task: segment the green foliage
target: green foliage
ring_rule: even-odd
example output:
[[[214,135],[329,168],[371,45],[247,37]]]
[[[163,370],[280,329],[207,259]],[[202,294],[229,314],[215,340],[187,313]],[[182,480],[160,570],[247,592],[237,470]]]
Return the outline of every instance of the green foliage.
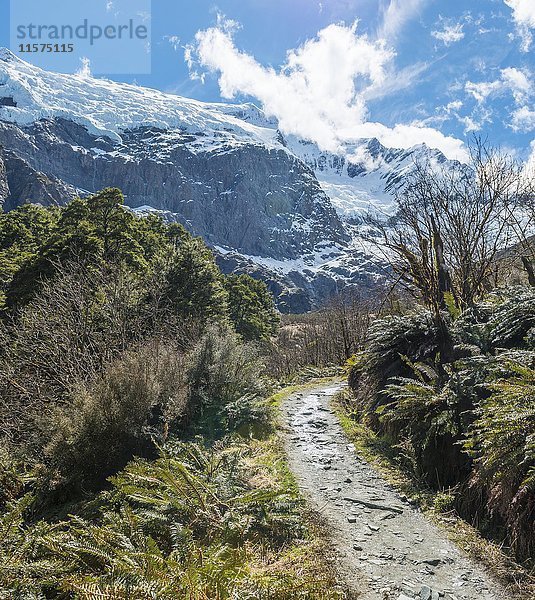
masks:
[[[509,481],[530,487],[535,490],[535,369],[531,365],[535,364],[535,352],[522,360],[504,357],[499,365],[502,376],[488,386],[491,392],[490,396],[482,400],[479,406],[478,417],[471,432],[467,445],[477,459],[481,474],[497,482]],[[530,364],[526,364],[527,357]]]
[[[0,321],[0,429],[3,442],[10,443],[27,468],[36,470],[37,508],[71,500],[84,491],[101,489],[107,476],[116,473],[135,456],[152,456],[172,431],[181,435],[186,428],[210,428],[215,437],[236,429],[246,436],[268,429],[269,415],[263,400],[262,368],[255,349],[243,343],[243,338],[267,336],[275,324],[275,310],[265,286],[244,276],[231,286],[235,324],[230,317],[225,279],[216,264],[212,253],[200,239],[193,239],[179,223],[166,224],[154,215],[143,219],[127,209],[120,191],[110,187],[87,199],[76,199],[64,207],[49,209],[28,205],[0,217],[0,292],[3,317]],[[0,471],[3,503],[20,493],[22,488],[7,464]],[[240,327],[242,336],[235,333],[231,326]]]
[[[99,509],[93,521],[77,515],[62,523],[27,525],[23,516],[32,499],[28,496],[13,504],[0,520],[0,561],[5,567],[0,572],[0,593],[30,598],[59,597],[72,593],[85,598],[148,598],[231,599],[239,590],[240,598],[277,598],[289,600],[303,584],[302,572],[286,573],[279,582],[277,596],[272,596],[273,580],[263,575],[260,565],[271,554],[279,560],[281,550],[304,533],[299,513],[300,503],[285,486],[253,487],[252,482],[257,471],[265,467],[253,463],[254,449],[226,442],[208,451],[199,440],[194,443],[174,443],[167,446],[160,457],[152,462],[137,460],[112,480],[113,488],[98,499]],[[316,595],[307,595],[302,598],[320,598],[335,597],[321,592]]]
[[[389,400],[384,395],[386,385],[395,377],[409,377],[412,373],[410,362],[418,363],[427,360],[434,361],[439,349],[437,328],[430,314],[426,312],[419,312],[414,314],[385,317],[374,322],[368,331],[366,350],[349,370],[348,381],[356,396],[359,408],[371,421],[375,420],[376,409]]]
[[[58,531],[58,527],[42,522],[33,527],[26,527],[24,515],[32,501],[31,495],[26,495],[21,498],[9,504],[7,510],[0,515],[0,596],[7,598],[28,598],[41,600],[45,598],[45,592],[54,589],[56,582],[69,571],[69,564],[59,556],[55,556],[48,551],[48,539]]]
[[[397,439],[407,438],[416,457],[416,474],[436,486],[454,484],[465,468],[467,461],[460,451],[458,444],[461,439],[464,424],[462,418],[464,403],[460,401],[462,386],[459,376],[450,378],[446,385],[442,384],[437,372],[430,366],[420,363],[411,365],[414,373],[413,378],[398,378],[384,388],[391,402],[378,408],[385,431],[392,431]]]
[[[247,275],[230,275],[225,280],[225,287],[228,294],[229,312],[230,318],[237,332],[246,340],[251,341],[255,340],[260,341],[268,340],[276,331],[279,323],[279,316],[274,306],[273,298],[264,282],[255,279]]]
[[[35,257],[39,249],[49,238],[57,223],[58,211],[54,209],[47,209],[30,204],[26,204],[7,213],[0,213],[0,309],[4,304],[6,298],[5,294],[14,276],[19,270],[21,266]]]
[[[453,511],[455,508],[455,495],[449,493],[444,492],[435,494],[433,501],[433,508],[436,512],[441,513],[447,513]]]
[[[227,328],[212,327],[205,334],[191,355],[188,378],[190,389],[189,405],[190,417],[216,434],[235,429],[257,430],[267,425],[268,412],[263,399],[267,393],[266,385],[259,376],[263,370],[263,365],[259,359],[257,350],[252,344],[244,344],[237,335]]]
[[[69,403],[55,408],[41,424],[44,436],[48,441],[44,450],[47,464],[52,476],[61,478],[54,485],[70,486],[83,484],[86,489],[102,485],[107,477],[120,469],[134,456],[152,455],[155,450],[154,443],[162,443],[166,437],[170,425],[184,413],[187,393],[186,387],[184,357],[172,346],[159,340],[153,340],[138,349],[125,352],[108,366],[103,373],[74,390]]]
[[[451,318],[456,319],[461,315],[461,309],[457,305],[454,296],[452,292],[444,292],[444,302]]]
[[[446,325],[453,350],[446,361],[436,350],[440,347],[440,332],[433,328],[425,312],[379,320],[372,326],[369,347],[363,357],[351,367],[349,381],[354,391],[356,413],[386,439],[392,439],[416,475],[438,490],[459,485],[464,492],[456,496],[456,507],[472,518],[474,514],[488,522],[490,515],[496,523],[505,527],[509,543],[518,556],[524,558],[532,554],[535,543],[532,526],[535,515],[535,354],[532,343],[535,320],[535,294],[532,289],[515,287],[496,291]]]
[[[200,238],[194,238],[183,242],[173,258],[166,276],[166,286],[165,295],[174,312],[187,319],[205,319],[215,321],[223,321],[227,314],[227,300],[228,296],[223,284],[223,277],[216,264],[213,255]]]
[[[32,222],[37,221],[39,234],[32,252],[19,258],[18,270],[13,275],[6,292],[8,306],[12,308],[23,306],[36,295],[42,282],[57,275],[59,266],[74,262],[85,267],[100,268],[104,266],[138,274],[148,271],[156,258],[163,253],[169,243],[166,228],[161,221],[153,217],[149,220],[139,218],[125,208],[122,193],[117,188],[109,188],[87,199],[77,199],[53,214],[57,218],[46,227],[42,224],[43,216],[31,214]],[[32,248],[31,242],[27,247]]]

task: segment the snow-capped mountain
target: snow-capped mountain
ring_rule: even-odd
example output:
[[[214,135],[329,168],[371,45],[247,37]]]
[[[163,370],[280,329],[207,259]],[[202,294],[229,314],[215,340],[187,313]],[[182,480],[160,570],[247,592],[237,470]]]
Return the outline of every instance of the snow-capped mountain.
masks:
[[[164,217],[181,221],[196,235],[201,235],[219,254],[220,265],[226,270],[242,270],[267,280],[278,297],[280,305],[287,310],[306,310],[347,284],[370,288],[381,276],[381,267],[358,238],[358,217],[372,207],[382,212],[393,213],[393,195],[419,156],[445,160],[441,154],[422,145],[408,151],[387,149],[376,140],[361,140],[341,156],[320,151],[314,144],[280,134],[276,123],[253,104],[233,105],[201,102],[137,86],[84,76],[46,72],[17,58],[8,50],[0,49],[0,203],[6,211],[28,200],[45,204],[67,202],[72,196],[95,192],[110,185],[122,188],[128,205],[139,212],[160,211]]]

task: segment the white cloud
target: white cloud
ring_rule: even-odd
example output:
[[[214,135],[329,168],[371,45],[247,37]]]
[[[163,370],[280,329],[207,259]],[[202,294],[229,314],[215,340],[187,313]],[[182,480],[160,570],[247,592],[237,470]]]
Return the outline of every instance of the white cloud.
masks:
[[[382,24],[378,33],[378,37],[384,39],[391,41],[395,39],[406,23],[419,13],[427,2],[427,0],[390,0],[389,4],[384,8],[382,16]]]
[[[466,82],[465,87],[466,92],[471,95],[480,103],[484,102],[489,96],[495,93],[499,92],[503,90],[503,84],[501,80],[497,80],[492,82],[484,82],[476,83],[469,81]]]
[[[372,40],[358,33],[356,23],[352,26],[332,24],[318,32],[317,37],[307,41],[299,48],[288,51],[286,62],[279,70],[261,65],[254,57],[239,50],[235,45],[232,35],[235,25],[221,21],[218,26],[196,33],[196,46],[187,48],[185,57],[194,78],[199,78],[198,66],[218,74],[221,97],[232,99],[241,94],[256,97],[268,115],[277,118],[281,131],[315,141],[323,150],[342,152],[346,143],[361,138],[377,137],[386,146],[407,148],[423,142],[444,152],[448,157],[465,158],[465,152],[461,141],[445,135],[434,129],[413,124],[398,124],[392,128],[368,120],[367,95],[385,86],[387,77],[396,77],[392,70],[393,53],[383,40]]]
[[[453,25],[445,25],[442,30],[438,30],[432,31],[432,36],[441,41],[447,46],[460,41],[466,36],[463,30],[463,23],[458,23]]]
[[[524,102],[533,92],[533,85],[530,79],[530,75],[523,71],[513,67],[506,68],[501,71],[502,80],[505,86],[509,88],[512,93],[515,100],[518,103]]]
[[[522,47],[523,51],[527,52],[531,45],[533,36],[530,30],[535,28],[535,2],[532,0],[504,0],[505,4],[513,10],[513,18],[517,26],[518,32],[522,39]]]
[[[501,70],[500,74],[500,78],[490,82],[483,82],[475,83],[468,80],[465,85],[465,91],[474,97],[479,104],[484,103],[490,96],[503,94],[508,92],[511,93],[516,103],[521,104],[525,102],[533,95],[534,89],[530,73],[526,71],[513,67],[509,67]]]
[[[512,117],[512,121],[511,125],[513,130],[518,131],[526,132],[530,131],[535,130],[535,111],[531,110],[526,106],[524,106],[513,112]]]
[[[461,109],[464,103],[460,100],[455,100],[450,102],[445,106],[445,110],[448,114],[452,112],[457,111]]]
[[[387,65],[387,69],[385,78],[381,83],[370,86],[362,93],[366,101],[382,98],[389,95],[411,87],[416,84],[420,77],[429,67],[429,63],[415,63],[395,72],[391,64]]]
[[[176,35],[165,35],[167,36],[163,36],[163,39],[167,41],[173,48],[176,52],[180,47],[180,38]]]
[[[459,122],[464,125],[464,133],[471,133],[476,132],[481,130],[483,123],[476,121],[473,116],[465,116],[463,117],[459,116],[458,119]]]

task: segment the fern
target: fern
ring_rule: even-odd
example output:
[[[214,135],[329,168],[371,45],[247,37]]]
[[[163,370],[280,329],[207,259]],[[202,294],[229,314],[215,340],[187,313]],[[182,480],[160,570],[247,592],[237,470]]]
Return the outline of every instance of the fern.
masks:
[[[521,484],[534,486],[533,469],[535,465],[535,369],[522,362],[505,357],[501,362],[499,372],[506,375],[499,378],[488,386],[492,393],[490,397],[481,402],[478,418],[466,444],[477,459],[482,473],[496,481],[520,479]],[[535,362],[535,353],[531,353],[532,362]]]

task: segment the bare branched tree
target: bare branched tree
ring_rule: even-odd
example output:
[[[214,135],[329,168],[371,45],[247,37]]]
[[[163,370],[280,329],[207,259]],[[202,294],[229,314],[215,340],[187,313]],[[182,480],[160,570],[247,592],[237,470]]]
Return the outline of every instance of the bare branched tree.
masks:
[[[527,165],[520,170],[518,178],[518,190],[513,202],[507,208],[507,218],[517,244],[514,248],[513,256],[517,258],[526,274],[529,285],[535,288],[535,165]]]
[[[292,315],[284,318],[276,340],[272,346],[268,366],[273,375],[280,377],[289,376],[306,367],[315,367],[319,368],[342,364],[362,348],[365,341],[372,311],[376,308],[377,302],[373,303],[371,299],[362,297],[354,291],[347,290],[335,296],[320,310],[303,315]]]
[[[472,147],[470,163],[417,164],[406,185],[397,199],[398,210],[396,215],[387,222],[373,218],[369,220],[380,233],[375,241],[381,248],[398,279],[430,309],[440,325],[444,309],[461,310],[473,306],[474,302],[494,285],[496,276],[496,258],[500,249],[507,246],[512,238],[511,215],[516,213],[519,198],[525,196],[522,167],[506,155],[491,149],[479,141]]]

